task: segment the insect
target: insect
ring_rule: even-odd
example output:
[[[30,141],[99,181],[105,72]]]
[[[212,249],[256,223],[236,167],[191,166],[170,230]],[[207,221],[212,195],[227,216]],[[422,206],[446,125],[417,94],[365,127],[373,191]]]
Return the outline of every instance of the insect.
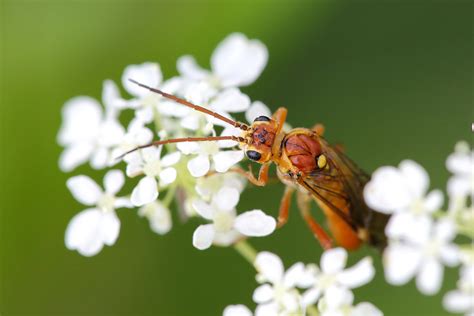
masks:
[[[369,180],[369,176],[359,168],[336,146],[331,146],[323,137],[324,127],[318,123],[312,129],[297,128],[285,133],[283,127],[287,114],[287,109],[281,107],[271,117],[259,116],[249,125],[230,119],[193,103],[130,79],[134,83],[166,98],[221,120],[241,130],[241,136],[190,137],[161,140],[133,149],[132,151],[143,148],[171,143],[205,141],[230,140],[237,141],[250,160],[262,164],[256,178],[251,169],[247,170],[237,167],[230,170],[240,173],[256,186],[265,186],[269,179],[269,168],[272,162],[276,165],[278,178],[286,185],[279,209],[278,226],[283,226],[288,220],[292,195],[296,192],[298,206],[304,219],[314,235],[324,249],[332,248],[335,243],[347,249],[357,249],[363,242],[381,249],[387,244],[384,230],[388,220],[388,215],[374,211],[365,204],[363,197],[363,187]],[[312,199],[318,204],[326,216],[331,237],[313,217],[310,212],[310,203]]]

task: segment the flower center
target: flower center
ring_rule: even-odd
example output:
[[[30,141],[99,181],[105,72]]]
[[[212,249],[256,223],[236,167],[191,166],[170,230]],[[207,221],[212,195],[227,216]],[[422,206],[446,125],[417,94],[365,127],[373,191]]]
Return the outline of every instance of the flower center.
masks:
[[[437,257],[441,246],[439,241],[435,239],[428,242],[424,249],[424,253],[426,256],[433,257]]]
[[[214,213],[214,226],[217,232],[226,232],[232,229],[233,225],[234,217],[230,212],[225,212],[219,211]]]
[[[330,287],[336,280],[336,279],[335,275],[326,274],[322,274],[319,279],[318,283],[321,288],[325,289]]]
[[[157,159],[145,163],[143,169],[144,174],[147,176],[153,177],[158,176],[161,170],[161,163],[159,159]]]
[[[114,210],[115,196],[106,193],[102,195],[97,204],[98,207],[101,211],[106,212]]]

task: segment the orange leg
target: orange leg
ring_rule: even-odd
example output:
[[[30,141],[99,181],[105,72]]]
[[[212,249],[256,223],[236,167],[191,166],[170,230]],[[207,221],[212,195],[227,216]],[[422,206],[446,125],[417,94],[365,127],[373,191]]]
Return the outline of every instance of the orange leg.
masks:
[[[298,192],[297,196],[297,200],[298,206],[304,219],[313,233],[315,237],[319,242],[323,249],[326,250],[332,248],[332,240],[320,225],[313,218],[310,213],[310,204],[309,204],[311,200],[310,196],[302,192]]]
[[[287,114],[287,109],[283,107],[281,107],[277,109],[277,111],[273,114],[272,118],[277,122],[278,126],[277,133],[281,131],[286,120]]]
[[[319,123],[315,124],[312,128],[312,130],[318,134],[319,136],[323,136],[325,129],[324,125]]]
[[[230,169],[230,171],[236,172],[242,175],[248,179],[251,183],[257,186],[265,186],[268,182],[269,178],[268,174],[269,174],[270,163],[267,163],[262,165],[259,171],[258,178],[255,177],[252,171],[251,165],[249,165],[249,169],[250,170],[246,171],[239,167],[235,167]]]
[[[279,211],[278,222],[277,227],[279,228],[283,226],[283,225],[287,223],[289,215],[289,211],[291,203],[291,198],[294,191],[294,189],[289,186],[286,186],[284,194],[281,201]]]

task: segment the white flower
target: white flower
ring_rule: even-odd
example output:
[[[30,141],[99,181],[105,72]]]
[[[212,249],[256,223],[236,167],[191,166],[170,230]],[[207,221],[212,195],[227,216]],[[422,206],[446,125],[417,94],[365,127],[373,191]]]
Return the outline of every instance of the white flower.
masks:
[[[312,265],[308,267],[312,274],[312,278],[306,278],[308,282],[312,282],[311,288],[303,294],[303,301],[306,306],[313,304],[322,296],[326,296],[328,291],[335,287],[341,287],[349,289],[356,288],[368,283],[373,279],[375,272],[371,257],[366,257],[350,268],[344,270],[347,260],[347,251],[342,248],[334,248],[325,251],[321,258],[321,271],[316,266]]]
[[[383,316],[383,313],[376,307],[372,304],[368,302],[364,302],[360,303],[355,306],[352,305],[354,297],[352,292],[347,289],[343,287],[331,287],[327,292],[324,298],[322,298],[318,304],[318,308],[322,316]]]
[[[238,33],[233,33],[225,38],[217,47],[211,57],[211,65],[212,73],[199,67],[193,57],[188,55],[179,58],[177,65],[179,73],[184,77],[195,81],[206,80],[211,82],[222,88],[231,87],[246,86],[252,84],[260,75],[266,65],[268,58],[268,52],[266,48],[260,41],[247,39],[245,35]]]
[[[149,221],[150,227],[154,232],[158,234],[163,235],[167,233],[171,230],[172,226],[172,221],[171,217],[170,210],[166,207],[161,202],[157,200],[147,204],[141,207],[138,212],[139,216],[146,217]]]
[[[474,262],[472,261],[462,266],[460,272],[460,277],[458,283],[458,288],[447,293],[444,297],[443,301],[443,305],[445,309],[452,313],[464,313],[465,315],[474,316]]]
[[[375,210],[388,214],[393,213],[386,228],[386,233],[389,238],[417,238],[417,226],[430,218],[432,213],[438,210],[442,206],[443,200],[443,196],[440,190],[434,190],[425,196],[427,192],[429,184],[429,178],[427,173],[420,165],[413,161],[409,160],[401,161],[398,169],[390,166],[380,168],[375,171],[371,179],[364,189],[364,197],[368,205]]]
[[[384,253],[384,261],[385,275],[388,282],[395,285],[399,285],[407,283],[410,279],[416,275],[416,283],[418,288],[423,294],[432,295],[438,292],[442,282],[443,276],[443,264],[450,266],[455,266],[459,260],[459,256],[457,246],[452,242],[456,234],[454,223],[448,219],[443,219],[434,224],[433,220],[426,218],[426,220],[420,222],[417,228],[417,239],[408,239],[390,243]]]
[[[117,158],[131,150],[135,149],[139,146],[145,145],[151,143],[153,139],[153,132],[149,128],[145,127],[143,122],[137,119],[134,119],[129,123],[126,134],[124,134],[117,145],[112,151],[112,156],[114,157],[114,161],[111,163],[118,163],[119,161]],[[127,162],[133,159],[133,155],[127,155],[122,159]]]
[[[110,117],[117,118],[121,111],[129,107],[129,102],[121,97],[120,92],[117,86],[114,81],[110,80],[105,80],[103,83],[102,97],[102,101],[105,106],[107,116]]]
[[[467,142],[458,142],[455,148],[455,152],[448,157],[446,162],[446,166],[449,171],[453,173],[453,176],[449,179],[447,189],[449,196],[454,199],[462,198],[468,196],[473,196],[474,192],[474,151],[471,151]]]
[[[253,295],[253,299],[258,305],[255,311],[255,316],[264,316],[286,314],[290,314],[302,311],[300,295],[295,287],[301,280],[304,275],[304,265],[301,263],[296,263],[285,272],[283,264],[280,258],[274,254],[269,252],[260,252],[257,256],[254,264],[258,272],[257,279],[262,285],[255,289]]]
[[[115,213],[115,209],[125,207],[130,209],[131,205],[128,198],[117,198],[115,195],[122,187],[124,183],[124,176],[122,172],[118,170],[111,170],[104,176],[104,192],[93,180],[86,176],[76,176],[71,178],[67,181],[67,185],[73,195],[77,200],[85,205],[94,207],[85,210],[79,213],[72,218],[66,230],[65,237],[65,243],[67,248],[71,250],[77,250],[81,255],[88,256],[92,256],[98,253],[102,249],[104,244],[109,246],[114,244],[118,236],[120,228],[120,222]]]
[[[195,231],[193,235],[193,245],[200,250],[208,249],[213,243],[219,245],[226,246],[235,242],[241,235],[250,236],[265,236],[270,234],[276,229],[276,222],[274,218],[265,214],[260,210],[253,210],[245,212],[237,216],[235,208],[238,202],[240,193],[237,189],[229,187],[223,187],[212,199],[211,205],[201,200],[194,201],[193,206],[200,216],[213,222],[210,224],[200,225]]]
[[[257,117],[261,116],[265,116],[271,118],[272,114],[269,108],[263,103],[259,101],[253,101],[251,105],[247,110],[245,114],[245,118],[249,123],[253,123],[253,122]]]
[[[226,173],[216,173],[206,177],[201,177],[196,179],[196,183],[195,190],[204,201],[210,201],[213,195],[215,195],[220,189],[224,187],[228,187],[237,189],[239,193],[242,193],[246,183],[246,179],[242,176],[237,173],[231,172]]]
[[[61,155],[59,163],[61,170],[66,171],[70,171],[89,160],[92,167],[96,169],[100,169],[106,167],[112,159],[111,148],[118,144],[124,133],[124,129],[114,117],[105,115],[100,104],[95,99],[81,95],[70,100],[64,105],[62,113],[63,120],[61,128],[58,135],[58,143],[66,148]]]
[[[137,119],[144,123],[149,123],[153,120],[154,114],[153,112],[161,98],[158,94],[152,92],[131,82],[129,78],[145,84],[151,87],[158,88],[162,81],[162,73],[159,64],[151,62],[147,62],[140,64],[127,66],[124,71],[122,77],[122,85],[128,93],[135,98],[128,102],[130,108],[134,108],[136,110],[135,115]]]
[[[170,166],[174,165],[179,161],[181,153],[177,152],[174,152],[161,157],[162,146],[157,147],[149,147],[134,152],[128,155],[128,163],[126,172],[129,177],[134,177],[138,175],[144,175],[132,192],[131,199],[132,203],[136,206],[141,206],[156,200],[158,196],[158,186],[163,187],[175,181],[177,174],[176,169]],[[159,178],[159,184],[157,181]]]
[[[252,316],[252,312],[244,305],[239,304],[237,305],[230,305],[225,308],[223,312],[223,316]]]
[[[197,154],[197,156],[188,161],[187,167],[193,177],[201,177],[207,174],[211,167],[210,159],[211,157],[214,163],[214,167],[217,172],[226,172],[234,165],[244,158],[244,154],[242,150],[234,150],[220,151],[220,144],[217,142],[210,141],[208,142],[199,142],[179,143],[177,146],[179,150],[185,154]]]

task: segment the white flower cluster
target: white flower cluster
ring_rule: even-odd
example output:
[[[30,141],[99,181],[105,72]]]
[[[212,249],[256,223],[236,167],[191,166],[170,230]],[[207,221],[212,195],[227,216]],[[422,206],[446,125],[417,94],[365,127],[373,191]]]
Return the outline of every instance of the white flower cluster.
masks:
[[[95,169],[111,168],[121,162],[117,157],[139,146],[148,144],[157,138],[164,139],[194,136],[232,135],[236,130],[220,121],[155,94],[132,83],[130,78],[186,99],[230,118],[231,114],[242,113],[250,120],[259,115],[269,115],[269,109],[261,102],[251,102],[249,97],[240,91],[239,87],[252,84],[259,76],[267,63],[268,55],[266,47],[258,40],[250,40],[240,33],[230,35],[220,43],[212,55],[210,71],[200,68],[191,56],[180,57],[177,63],[179,76],[164,80],[158,63],[147,62],[126,67],[122,77],[122,87],[132,97],[128,99],[122,97],[118,86],[111,80],[104,81],[102,96],[102,105],[95,99],[83,96],[73,98],[64,104],[62,125],[58,135],[58,141],[64,148],[59,161],[60,168],[66,173],[87,162]],[[172,228],[171,203],[175,202],[185,210],[188,216],[198,215],[211,223],[197,227],[193,237],[194,247],[204,250],[214,244],[227,246],[246,236],[265,236],[273,232],[276,226],[276,220],[259,210],[252,210],[238,215],[236,207],[245,185],[241,175],[227,171],[245,157],[243,151],[232,149],[237,143],[230,141],[215,142],[185,143],[139,149],[125,156],[126,174],[129,178],[138,178],[129,196],[121,198],[115,197],[126,181],[123,173],[117,169],[107,172],[104,179],[105,193],[88,177],[80,175],[69,179],[67,184],[73,195],[80,202],[91,207],[73,217],[66,230],[65,241],[68,248],[86,256],[96,255],[105,245],[113,245],[119,236],[120,224],[114,209],[139,207],[138,214],[148,219],[152,230],[159,234],[165,234]],[[122,126],[126,112],[131,112],[133,117],[126,127]]]
[[[384,314],[372,304],[365,302],[353,305],[354,296],[351,289],[359,287],[371,281],[375,273],[371,258],[367,257],[348,269],[344,269],[346,264],[347,252],[341,248],[334,248],[324,252],[321,258],[320,268],[314,264],[305,265],[300,262],[293,265],[285,272],[283,264],[280,258],[271,252],[260,252],[257,256],[254,264],[258,273],[257,280],[261,285],[253,292],[253,299],[257,306],[255,310],[255,316],[306,315],[312,314],[311,309],[316,303],[319,315],[324,316],[380,316]],[[223,316],[251,316],[252,312],[245,305],[230,305],[224,309]]]
[[[364,196],[368,205],[378,211],[392,215],[385,231],[390,242],[384,252],[385,275],[388,282],[395,285],[405,284],[415,276],[418,289],[425,295],[433,295],[439,292],[442,283],[444,266],[452,267],[462,263],[458,289],[447,294],[444,300],[444,307],[451,312],[463,312],[467,315],[474,315],[474,245],[472,241],[474,237],[474,209],[472,204],[474,192],[474,153],[466,142],[461,142],[456,145],[455,150],[448,158],[446,162],[447,169],[453,174],[447,185],[447,193],[449,198],[447,210],[443,211],[443,193],[439,190],[434,190],[428,193],[429,177],[426,171],[416,162],[409,160],[402,161],[398,168],[388,166],[380,168],[374,172],[372,179],[365,187]],[[457,236],[467,237],[471,241],[463,246],[453,243]]]

